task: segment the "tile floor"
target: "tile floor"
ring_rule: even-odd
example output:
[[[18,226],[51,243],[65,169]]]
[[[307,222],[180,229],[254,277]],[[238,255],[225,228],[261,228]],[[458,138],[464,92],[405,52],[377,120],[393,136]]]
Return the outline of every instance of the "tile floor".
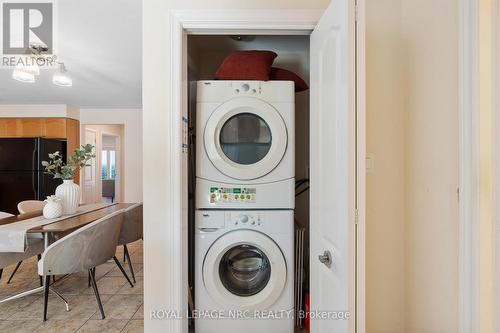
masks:
[[[117,332],[143,332],[143,263],[142,240],[128,246],[136,277],[137,283],[132,289],[113,261],[100,266],[96,270],[97,282],[106,317],[105,321],[101,319],[92,287],[88,288],[87,273],[74,274],[58,281],[52,286],[69,300],[70,311],[66,312],[64,304],[52,294],[49,298],[48,313],[48,318],[47,322],[42,322],[43,302],[43,297],[41,293],[5,303],[0,305],[0,333],[9,332],[19,333],[24,332],[104,332],[108,333]],[[10,284],[6,284],[14,265],[6,268],[0,281],[0,298],[32,288],[37,287],[39,283],[36,266],[36,258],[23,262]],[[122,262],[123,258],[123,250],[120,246],[117,250],[117,256]],[[124,265],[125,269],[129,274],[128,266]]]

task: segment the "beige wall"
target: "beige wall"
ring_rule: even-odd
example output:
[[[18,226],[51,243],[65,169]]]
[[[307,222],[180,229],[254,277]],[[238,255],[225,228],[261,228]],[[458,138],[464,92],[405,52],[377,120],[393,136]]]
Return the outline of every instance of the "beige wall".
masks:
[[[495,240],[495,229],[493,221],[494,206],[493,199],[493,183],[494,179],[493,162],[494,119],[493,112],[493,84],[494,74],[496,69],[492,62],[493,50],[493,8],[494,0],[480,0],[480,30],[479,34],[480,38],[480,142],[480,329],[482,333],[494,333],[495,318],[494,305],[495,286],[499,278],[495,276],[494,264]]]
[[[458,331],[458,200],[457,196],[458,178],[458,13],[457,2],[452,0],[383,0],[367,0],[367,151],[375,155],[375,170],[367,175],[367,333],[403,332],[407,333],[430,332],[453,333]]]
[[[405,299],[405,333],[429,332],[453,333],[458,331],[458,200],[457,196],[458,180],[458,35],[458,2],[454,0],[402,0],[402,45],[404,49],[405,84],[404,89],[406,121],[406,169],[405,272],[406,288]]]
[[[404,301],[405,289],[405,233],[405,122],[404,101],[402,92],[404,85],[401,22],[401,0],[367,0],[366,74],[367,80],[366,112],[367,116],[367,152],[374,154],[374,171],[367,174],[366,242],[366,300],[367,304],[366,317],[367,333],[397,333],[404,332],[405,305]]]

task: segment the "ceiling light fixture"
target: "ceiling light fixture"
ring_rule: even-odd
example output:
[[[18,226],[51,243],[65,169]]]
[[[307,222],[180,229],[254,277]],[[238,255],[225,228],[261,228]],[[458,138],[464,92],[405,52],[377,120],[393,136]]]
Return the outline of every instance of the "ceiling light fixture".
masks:
[[[22,69],[16,67],[13,72],[12,74],[12,78],[18,81],[25,83],[34,83],[35,81],[35,75],[32,73],[27,72],[22,70]]]
[[[65,63],[59,63],[60,67],[58,72],[54,73],[52,81],[55,85],[66,87],[71,87],[72,85],[72,78],[67,74],[67,70],[64,64]]]
[[[20,82],[33,83],[35,82],[35,76],[40,74],[40,70],[37,62],[37,58],[33,56],[29,56],[24,61],[20,61],[15,68],[12,75],[12,78]]]

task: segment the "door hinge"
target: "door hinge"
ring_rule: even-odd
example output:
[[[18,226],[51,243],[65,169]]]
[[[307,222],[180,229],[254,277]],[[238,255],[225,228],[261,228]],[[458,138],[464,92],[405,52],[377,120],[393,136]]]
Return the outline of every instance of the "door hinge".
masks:
[[[358,209],[355,209],[355,224],[358,225],[359,216],[359,212]]]
[[[457,187],[457,201],[460,202],[460,189],[461,188]]]

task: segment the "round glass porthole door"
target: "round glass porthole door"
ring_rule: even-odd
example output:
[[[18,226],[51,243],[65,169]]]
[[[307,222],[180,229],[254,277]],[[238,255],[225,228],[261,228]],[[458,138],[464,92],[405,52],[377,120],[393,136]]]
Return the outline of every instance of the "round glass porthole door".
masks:
[[[242,244],[231,248],[223,256],[219,265],[219,273],[221,281],[225,288],[230,292],[236,295],[245,297],[252,296],[263,290],[269,281],[271,274],[271,265],[265,253],[254,246],[246,244]]]
[[[282,294],[286,284],[287,276],[287,264],[282,252],[276,243],[266,235],[252,230],[238,230],[225,234],[215,241],[206,253],[202,270],[204,286],[209,294],[217,303],[221,310],[248,309],[259,309],[266,308],[274,304]]]
[[[272,136],[270,128],[264,120],[258,116],[252,113],[241,113],[232,117],[222,126],[219,139],[221,148],[224,154],[232,161],[238,164],[245,165],[249,165],[254,164],[262,160],[269,152],[272,142]]]
[[[234,179],[245,180],[255,179],[264,176],[274,169],[281,161],[287,149],[287,132],[285,124],[279,113],[269,104],[255,98],[238,98],[225,103],[215,110],[208,120],[205,129],[204,138],[205,148],[208,156],[216,168],[224,174]]]

